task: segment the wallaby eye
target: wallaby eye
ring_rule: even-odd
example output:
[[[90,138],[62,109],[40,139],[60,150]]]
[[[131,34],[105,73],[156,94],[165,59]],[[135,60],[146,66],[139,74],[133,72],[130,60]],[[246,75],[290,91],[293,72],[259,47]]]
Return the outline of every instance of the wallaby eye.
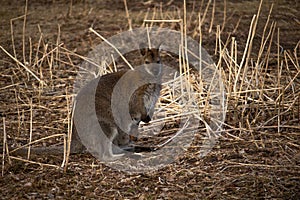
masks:
[[[160,64],[161,63],[160,60],[157,60],[157,64]]]
[[[141,120],[139,119],[141,118],[135,117],[132,118],[135,123],[138,124],[139,124]]]

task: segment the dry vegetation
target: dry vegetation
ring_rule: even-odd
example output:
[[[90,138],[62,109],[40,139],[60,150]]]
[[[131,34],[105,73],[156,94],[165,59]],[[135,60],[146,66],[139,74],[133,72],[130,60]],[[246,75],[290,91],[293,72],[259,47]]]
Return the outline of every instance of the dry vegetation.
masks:
[[[267,1],[263,2],[241,1],[202,1],[198,2],[187,1],[185,13],[183,1],[171,1],[167,3],[156,1],[135,1],[127,2],[127,13],[123,1],[113,5],[109,0],[91,4],[86,1],[46,1],[46,6],[36,1],[29,1],[27,6],[17,1],[15,5],[5,2],[1,9],[1,23],[3,27],[1,31],[0,85],[1,141],[7,140],[8,146],[17,147],[33,142],[38,145],[49,146],[63,143],[70,126],[71,104],[73,95],[73,85],[79,66],[92,48],[100,43],[101,39],[89,31],[89,26],[106,38],[122,31],[148,24],[180,30],[180,24],[176,22],[170,23],[165,20],[186,19],[187,34],[197,40],[212,56],[218,68],[222,70],[223,79],[227,94],[227,112],[222,134],[214,148],[205,158],[198,158],[199,144],[197,136],[191,147],[173,163],[157,171],[131,175],[111,169],[89,155],[72,155],[64,172],[61,168],[63,157],[48,155],[41,157],[34,156],[19,158],[3,154],[2,173],[0,180],[0,189],[3,199],[48,199],[68,198],[77,199],[81,197],[100,199],[271,199],[298,199],[300,195],[300,73],[300,18],[299,14],[300,6],[297,1]],[[164,21],[145,23],[145,19],[149,20],[159,19]],[[10,12],[4,8],[16,10],[16,14]]]

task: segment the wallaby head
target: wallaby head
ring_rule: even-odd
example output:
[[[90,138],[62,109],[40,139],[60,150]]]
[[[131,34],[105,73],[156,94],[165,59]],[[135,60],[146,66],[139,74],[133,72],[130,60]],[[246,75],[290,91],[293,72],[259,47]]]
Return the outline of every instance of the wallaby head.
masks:
[[[155,63],[160,64],[161,62],[160,54],[159,51],[159,47],[155,48],[146,48],[146,49],[144,48],[140,49],[140,52],[143,57],[145,65],[146,64]]]
[[[144,48],[144,45],[140,45],[140,54],[142,55],[143,59],[143,63],[146,64],[145,68],[148,73],[153,76],[159,76],[161,72],[161,59],[159,50],[160,44],[158,47],[154,48]],[[148,66],[149,64],[153,64],[149,66]]]

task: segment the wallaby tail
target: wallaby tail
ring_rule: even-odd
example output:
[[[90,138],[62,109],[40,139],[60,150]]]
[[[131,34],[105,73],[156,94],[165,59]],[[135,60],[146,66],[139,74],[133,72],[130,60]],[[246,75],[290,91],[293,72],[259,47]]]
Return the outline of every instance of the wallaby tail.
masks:
[[[32,147],[30,150],[30,154],[33,155],[56,155],[63,154],[64,150],[64,148],[61,144],[60,146],[44,147]],[[28,155],[28,148],[23,148],[17,149],[13,148],[9,148],[9,155],[16,156],[24,156]]]

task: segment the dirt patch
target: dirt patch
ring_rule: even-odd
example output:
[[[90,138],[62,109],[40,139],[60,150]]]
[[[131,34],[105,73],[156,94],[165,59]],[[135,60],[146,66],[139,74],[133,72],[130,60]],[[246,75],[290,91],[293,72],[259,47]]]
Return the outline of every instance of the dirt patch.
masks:
[[[173,163],[157,171],[143,174],[131,175],[116,171],[102,164],[90,155],[71,155],[67,172],[50,166],[35,164],[14,160],[10,165],[5,157],[4,175],[0,179],[0,191],[2,199],[77,199],[81,198],[94,199],[261,199],[297,199],[300,195],[300,149],[299,112],[300,102],[299,80],[300,5],[298,1],[263,1],[249,56],[247,69],[244,64],[240,74],[226,54],[216,50],[216,41],[222,41],[221,47],[230,51],[233,36],[237,43],[236,62],[241,63],[247,43],[252,18],[257,12],[259,5],[258,1],[217,1],[215,5],[199,2],[187,1],[187,34],[198,41],[200,36],[198,13],[204,19],[201,29],[203,47],[212,55],[216,63],[221,59],[228,100],[228,107],[224,133],[212,152],[203,159],[197,158],[199,147],[196,142],[181,156]],[[69,1],[29,1],[25,33],[23,29],[23,18],[13,20],[13,29],[14,43],[12,43],[10,20],[24,14],[24,1],[3,1],[0,10],[0,45],[21,62],[26,64],[40,78],[46,82],[48,86],[43,86],[20,64],[11,59],[4,51],[0,51],[0,111],[2,115],[0,133],[4,133],[3,117],[5,117],[5,125],[9,146],[16,146],[28,143],[31,114],[33,118],[32,129],[34,139],[56,134],[66,134],[68,127],[68,116],[74,79],[82,60],[68,51],[81,55],[86,56],[90,50],[102,41],[87,30],[90,26],[105,37],[109,37],[129,28],[123,1],[72,1],[72,5]],[[167,2],[151,1],[128,1],[129,13],[133,27],[140,27],[146,15],[148,19],[177,19],[183,17],[183,1],[174,1]],[[44,157],[32,156],[30,160],[60,167],[62,156],[45,155]],[[42,145],[59,144],[63,143],[63,136],[58,136],[45,141]],[[180,26],[175,23],[166,23],[161,26],[179,30]],[[216,40],[218,25],[222,31],[220,40]],[[268,25],[265,26],[273,2],[274,4]],[[59,43],[65,49],[56,54]],[[224,22],[224,9],[227,17]],[[203,17],[207,6],[207,15]],[[261,69],[255,62],[260,62]]]

